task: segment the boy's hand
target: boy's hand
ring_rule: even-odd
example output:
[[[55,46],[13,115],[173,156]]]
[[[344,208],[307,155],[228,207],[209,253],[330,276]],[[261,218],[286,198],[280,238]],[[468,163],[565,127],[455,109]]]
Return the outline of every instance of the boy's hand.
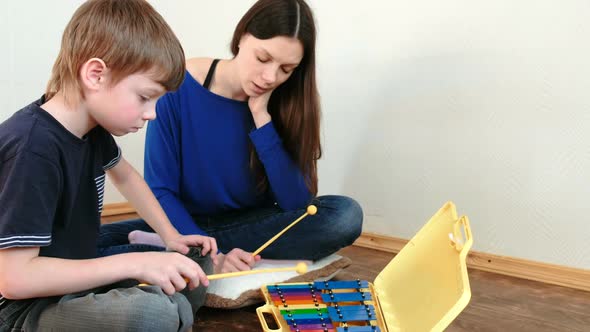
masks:
[[[166,245],[168,249],[179,252],[179,253],[186,254],[189,252],[189,247],[202,247],[201,252],[202,256],[208,254],[209,252],[214,264],[217,264],[217,254],[218,250],[217,246],[216,241],[213,237],[204,236],[200,235],[178,235],[180,236],[171,239],[166,242]]]
[[[183,290],[188,284],[189,289],[194,289],[200,285],[209,286],[209,280],[199,265],[191,259],[177,252],[145,252],[143,253],[138,253],[136,263],[138,266],[138,275],[134,278],[150,284],[161,287],[164,292],[169,295],[173,295],[175,292]]]
[[[252,256],[252,254],[243,250],[238,248],[235,248],[225,255],[223,254],[218,255],[220,256],[219,263],[215,263],[215,273],[223,273],[243,271],[251,270],[255,263],[261,260],[260,255]]]

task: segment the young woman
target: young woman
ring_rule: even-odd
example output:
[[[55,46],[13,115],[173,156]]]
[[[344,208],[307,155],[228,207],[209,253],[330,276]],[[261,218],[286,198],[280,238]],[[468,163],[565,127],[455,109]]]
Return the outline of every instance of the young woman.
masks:
[[[231,44],[233,58],[221,60],[206,58],[188,59],[186,77],[180,89],[161,98],[157,105],[157,119],[148,124],[144,173],[148,183],[173,224],[182,234],[205,234],[215,238],[222,253],[216,271],[227,272],[250,269],[260,257],[250,254],[304,213],[308,204],[316,204],[318,212],[300,222],[262,252],[261,257],[279,259],[319,259],[351,244],[360,235],[363,215],[360,205],[351,198],[340,196],[316,196],[318,190],[317,161],[321,155],[320,132],[320,110],[315,66],[316,31],[312,11],[304,0],[259,0],[248,10],[236,27]],[[129,242],[136,244],[162,245],[161,239],[141,220],[113,226],[137,230],[129,234]]]

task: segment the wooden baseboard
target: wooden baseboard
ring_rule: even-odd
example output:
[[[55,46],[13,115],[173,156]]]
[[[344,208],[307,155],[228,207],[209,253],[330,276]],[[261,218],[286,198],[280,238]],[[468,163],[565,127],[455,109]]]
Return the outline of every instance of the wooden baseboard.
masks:
[[[129,203],[125,202],[124,203],[120,203],[104,204],[102,212],[101,217],[106,217],[126,214],[133,213],[135,213],[135,210]]]
[[[481,252],[471,251],[468,256],[467,263],[470,268],[521,278],[583,290],[590,291],[590,270],[579,269],[545,263],[510,257],[500,256]],[[375,234],[369,233],[363,233],[353,245],[363,247],[394,253],[398,253],[408,241],[403,239]]]
[[[590,270],[577,269],[568,267],[503,256],[494,255],[486,253],[471,251],[468,257],[468,267],[485,271],[552,284],[588,291],[590,291]],[[369,233],[363,233],[353,245],[363,247],[389,252],[398,253],[409,240]],[[131,214],[135,212],[134,208],[127,203],[117,203],[113,204],[106,204],[103,209],[102,217],[110,217],[120,215]]]

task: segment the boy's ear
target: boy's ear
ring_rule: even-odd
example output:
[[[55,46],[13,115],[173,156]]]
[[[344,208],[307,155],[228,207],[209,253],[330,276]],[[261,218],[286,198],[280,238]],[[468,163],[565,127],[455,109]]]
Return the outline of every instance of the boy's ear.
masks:
[[[98,58],[92,58],[85,62],[82,66],[80,70],[80,78],[81,82],[85,89],[95,90],[106,84],[106,76],[108,69],[106,65],[102,59]]]

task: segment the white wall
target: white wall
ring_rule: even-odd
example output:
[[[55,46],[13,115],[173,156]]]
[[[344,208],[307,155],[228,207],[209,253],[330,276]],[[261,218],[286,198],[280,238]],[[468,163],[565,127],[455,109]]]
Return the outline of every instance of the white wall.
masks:
[[[320,164],[320,192],[352,195],[360,201],[365,211],[365,231],[410,238],[446,200],[456,201],[460,211],[470,217],[475,238],[475,250],[588,269],[590,265],[590,209],[586,203],[590,196],[590,93],[590,45],[590,3],[584,0],[548,1],[411,1],[371,0],[359,1],[309,0],[316,13],[319,26],[318,71],[324,116],[323,131],[325,155]],[[59,46],[60,33],[79,2],[61,0],[50,2],[28,1],[2,1],[0,20],[0,121],[41,94]],[[168,21],[179,36],[188,56],[229,56],[228,46],[234,25],[253,1],[160,1],[151,1]],[[120,139],[126,157],[141,171],[144,133]],[[124,200],[112,188],[108,188],[106,203]]]

